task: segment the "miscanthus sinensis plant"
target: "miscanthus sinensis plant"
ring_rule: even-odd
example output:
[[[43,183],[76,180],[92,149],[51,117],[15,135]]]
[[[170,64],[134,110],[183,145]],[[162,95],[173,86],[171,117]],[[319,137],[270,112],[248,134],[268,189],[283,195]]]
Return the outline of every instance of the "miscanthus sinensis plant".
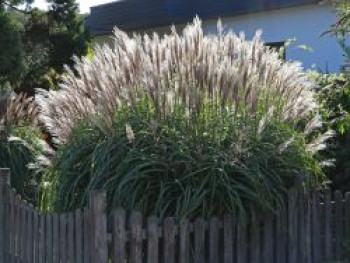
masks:
[[[167,215],[188,216],[219,214],[233,211],[243,215],[247,208],[271,209],[273,203],[282,199],[285,189],[293,184],[296,178],[303,178],[308,184],[322,181],[321,165],[314,154],[323,147],[330,134],[316,135],[315,130],[321,125],[313,90],[314,85],[298,64],[280,60],[277,53],[264,46],[259,33],[249,42],[242,34],[224,33],[220,24],[216,35],[203,35],[200,19],[195,19],[193,24],[187,26],[181,35],[173,29],[171,34],[161,37],[156,34],[130,37],[119,29],[114,30],[114,46],[95,46],[93,59],[77,59],[74,69],[67,68],[58,91],[39,91],[36,98],[40,108],[40,119],[56,139],[59,149],[56,160],[47,178],[49,184],[45,200],[61,209],[68,210],[84,204],[90,190],[104,188],[107,192],[109,207],[122,206],[130,210],[140,210],[146,214],[155,213],[162,217]]]
[[[11,184],[23,198],[34,203],[38,201],[39,193],[39,185],[41,181],[39,169],[33,168],[42,168],[49,163],[48,154],[52,152],[46,142],[42,139],[41,132],[37,125],[38,110],[32,98],[28,98],[23,95],[16,95],[8,86],[0,87],[0,168],[10,168],[11,174]]]

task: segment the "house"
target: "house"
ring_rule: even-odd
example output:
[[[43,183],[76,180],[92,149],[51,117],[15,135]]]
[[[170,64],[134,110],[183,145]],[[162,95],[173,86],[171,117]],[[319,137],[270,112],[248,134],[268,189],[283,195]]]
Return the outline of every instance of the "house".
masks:
[[[337,20],[331,5],[317,0],[121,0],[119,1],[97,6],[91,8],[91,14],[86,18],[86,23],[97,43],[109,42],[112,31],[115,26],[127,32],[148,33],[155,31],[161,34],[170,32],[170,25],[175,24],[179,31],[197,15],[203,20],[204,32],[208,34],[216,32],[217,19],[221,18],[226,30],[232,30],[236,32],[244,31],[248,38],[252,37],[256,30],[263,29],[263,40],[271,45],[280,46],[292,39],[296,40],[286,48],[286,59],[302,61],[304,67],[308,69],[314,67],[325,72],[337,72],[344,61],[342,51],[334,37],[330,36],[320,36]],[[313,50],[306,50],[300,46],[309,47]]]

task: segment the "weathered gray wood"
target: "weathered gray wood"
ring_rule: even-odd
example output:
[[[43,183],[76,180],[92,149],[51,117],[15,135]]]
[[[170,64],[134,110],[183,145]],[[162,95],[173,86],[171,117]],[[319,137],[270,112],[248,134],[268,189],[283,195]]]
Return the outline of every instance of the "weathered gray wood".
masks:
[[[52,216],[51,214],[47,214],[45,217],[46,223],[46,234],[45,240],[46,248],[46,262],[48,263],[52,263],[53,261],[53,233]]]
[[[7,230],[6,217],[6,202],[9,200],[6,200],[6,189],[7,189],[9,185],[10,175],[10,170],[8,169],[0,169],[0,263],[5,263],[6,261],[5,253],[7,253],[7,246],[8,240],[5,240]]]
[[[277,209],[276,220],[276,262],[281,263],[286,263],[286,251],[287,223],[287,219],[286,215],[287,213],[286,208],[284,204],[279,204]]]
[[[295,188],[293,188],[288,191],[288,251],[289,263],[296,263],[298,259],[297,258],[297,227],[297,192]]]
[[[325,222],[325,239],[324,237],[325,243],[325,260],[328,261],[332,260],[333,256],[332,243],[332,216],[331,191],[329,188],[325,193],[324,208],[325,214],[324,218]]]
[[[112,248],[112,263],[124,263],[126,259],[126,245],[125,247],[126,241],[126,213],[124,209],[120,208],[119,208],[113,212],[113,222],[112,243],[113,241]]]
[[[228,215],[224,215],[224,262],[227,263],[233,263],[233,259],[234,253],[233,251],[234,247],[233,243],[234,239],[234,232],[233,217],[234,216],[226,214]]]
[[[195,246],[194,250],[195,254],[195,258],[194,262],[197,263],[201,263],[205,262],[205,229],[204,220],[201,218],[199,218],[195,220],[194,226]]]
[[[188,220],[182,220],[180,224],[180,234],[179,241],[180,245],[179,262],[182,263],[189,263],[190,261],[190,243],[189,228],[189,224]]]
[[[345,236],[344,240],[350,240],[350,192],[347,192],[345,195],[345,228],[346,226],[345,232]]]
[[[299,188],[298,193],[298,221],[297,226],[298,234],[297,232],[298,240],[298,258],[300,263],[307,263],[306,244],[306,224],[305,226],[306,221],[305,216],[306,218],[306,205],[307,199],[305,196],[304,190]]]
[[[91,262],[96,263],[107,262],[108,258],[107,230],[107,226],[106,203],[106,193],[103,191],[93,191],[90,195],[90,200],[89,205],[91,216],[90,221],[90,227],[92,231],[91,248],[92,251],[91,256]]]
[[[335,203],[335,211],[336,209],[335,216],[335,223],[336,221],[335,230],[336,230],[335,235],[335,258],[336,260],[340,260],[342,259],[342,255],[343,249],[342,250],[343,242],[343,233],[344,229],[343,224],[343,195],[341,191],[335,191],[335,197],[334,195]]]
[[[319,219],[320,221],[319,214],[319,200],[320,200],[318,191],[313,191],[312,210],[312,238],[313,262],[316,263],[321,262],[321,254],[320,237],[321,239],[320,232],[320,224]]]
[[[75,232],[74,225],[74,213],[69,213],[68,215],[67,234],[67,241],[68,251],[68,255],[67,257],[69,262],[75,262],[74,251],[75,250],[74,243],[74,230]]]
[[[54,214],[52,215],[53,229],[53,262],[55,263],[59,263],[60,261],[60,252],[59,247],[60,243],[59,226],[59,216],[58,214]]]
[[[84,208],[84,225],[83,223],[84,231],[84,236],[83,234],[84,241],[83,252],[84,250],[83,256],[84,254],[84,263],[90,263],[90,251],[91,253],[90,246],[91,235],[90,220],[90,213],[88,209],[86,208]]]
[[[210,241],[209,242],[210,263],[218,263],[220,262],[219,253],[219,218],[215,217],[214,217],[210,219],[209,234]]]
[[[40,262],[39,255],[39,250],[40,252],[39,245],[39,215],[37,211],[35,209],[33,217],[33,227],[34,245],[34,253],[35,263],[39,263]]]
[[[237,263],[246,263],[247,261],[247,226],[245,222],[241,220],[239,224],[237,224]]]
[[[62,263],[66,263],[67,261],[67,215],[65,214],[60,214],[59,217],[59,224],[60,238],[59,236],[60,243],[59,247],[60,251],[60,262]]]
[[[130,257],[130,262],[133,263],[141,263],[142,261],[142,214],[139,212],[134,212],[131,214],[130,221],[131,238],[130,247],[131,254]]]
[[[15,194],[13,190],[11,189],[9,189],[9,194],[10,212],[10,220],[11,224],[10,233],[10,262],[12,262],[16,255],[16,235],[15,216],[15,212],[16,208],[15,203]]]
[[[307,208],[306,216],[305,220],[306,220],[305,224],[306,230],[306,249],[307,259],[307,263],[312,263],[312,226],[311,228],[312,220],[312,199],[310,195],[310,193],[308,193],[307,197],[306,210]]]
[[[272,215],[267,214],[264,219],[263,228],[263,244],[264,242],[263,249],[263,259],[264,263],[273,262],[273,251],[274,247],[273,240],[274,242],[273,233],[273,222]]]
[[[163,226],[164,235],[163,239],[164,241],[164,251],[163,249],[164,260],[169,263],[175,263],[175,237],[176,231],[174,218],[166,218],[164,221]]]
[[[21,213],[20,202],[20,198],[17,194],[15,197],[15,218],[14,222],[15,238],[15,256],[16,258],[20,258],[21,236],[21,234],[20,229],[21,231],[20,223]]]
[[[11,262],[10,255],[11,255],[12,247],[11,248],[12,240],[12,235],[13,221],[11,221],[11,211],[12,207],[11,198],[11,189],[8,187],[6,187],[5,190],[5,194],[6,204],[5,208],[6,208],[5,226],[5,235],[4,239],[5,245],[5,262]]]
[[[24,200],[20,200],[20,217],[21,215],[20,224],[21,239],[20,244],[20,257],[21,261],[25,261],[27,257],[27,246],[26,248],[27,232],[28,227],[27,224],[27,213],[28,207],[27,209],[27,204]]]
[[[251,262],[257,262],[257,263],[261,262],[261,258],[262,258],[261,254],[260,241],[260,219],[255,216],[253,216],[250,225],[250,232],[251,240],[250,238],[251,245],[250,250],[251,258]]]
[[[147,262],[158,263],[159,261],[159,246],[158,227],[158,221],[157,217],[153,216],[152,216],[147,219]]]
[[[75,247],[76,259],[76,263],[83,263],[83,233],[82,229],[83,225],[81,210],[77,210],[75,213]]]
[[[39,255],[40,261],[41,262],[46,262],[46,245],[45,241],[46,237],[45,224],[45,215],[42,215],[42,213],[39,217],[39,249],[40,257]]]
[[[28,251],[27,260],[28,263],[33,263],[34,261],[34,256],[33,258],[34,252],[34,245],[33,226],[33,213],[34,209],[32,205],[29,205],[28,208],[28,222],[27,237],[27,241],[26,246]]]

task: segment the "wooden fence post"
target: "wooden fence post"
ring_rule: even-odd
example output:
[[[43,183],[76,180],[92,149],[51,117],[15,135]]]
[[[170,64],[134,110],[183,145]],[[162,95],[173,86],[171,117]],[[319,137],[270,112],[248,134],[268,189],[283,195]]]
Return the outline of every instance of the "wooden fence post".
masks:
[[[288,262],[291,263],[295,263],[298,261],[297,256],[297,245],[298,240],[297,235],[297,228],[298,224],[297,219],[297,191],[295,188],[291,188],[288,192],[288,255],[289,259]]]
[[[108,254],[107,231],[107,227],[106,204],[106,193],[103,191],[93,191],[90,195],[89,206],[90,218],[91,222],[90,227],[92,241],[91,239],[91,263],[108,263]]]
[[[5,225],[6,207],[6,201],[7,203],[6,197],[6,193],[5,188],[6,190],[6,185],[10,185],[10,170],[8,169],[0,169],[0,263],[5,263],[5,253],[6,251],[5,246],[5,242],[9,242],[4,239],[5,235],[5,232],[7,228]]]

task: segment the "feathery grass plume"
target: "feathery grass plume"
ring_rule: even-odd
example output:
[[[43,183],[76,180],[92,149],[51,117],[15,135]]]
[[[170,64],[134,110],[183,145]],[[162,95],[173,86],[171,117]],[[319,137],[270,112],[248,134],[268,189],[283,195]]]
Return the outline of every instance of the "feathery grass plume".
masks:
[[[273,114],[294,124],[305,118],[317,108],[312,89],[313,84],[302,71],[298,63],[283,62],[278,58],[278,54],[265,47],[258,33],[252,41],[246,41],[244,36],[238,36],[231,32],[224,34],[204,36],[199,19],[195,19],[193,24],[188,26],[181,37],[173,28],[172,34],[160,38],[156,33],[151,37],[147,35],[130,38],[117,28],[114,32],[115,46],[94,47],[94,59],[75,59],[76,63],[74,70],[67,68],[62,80],[59,91],[39,91],[36,98],[41,110],[40,118],[50,132],[57,137],[57,142],[64,142],[77,120],[100,114],[111,122],[118,107],[125,104],[133,105],[145,96],[150,99],[160,117],[172,113],[176,107],[180,106],[190,115],[200,112],[204,103],[210,102],[217,111],[232,111],[237,115],[243,115],[249,118],[261,119],[268,114],[269,110],[273,105],[277,109]]]
[[[39,191],[39,183],[41,182],[39,170],[32,168],[34,164],[41,167],[48,164],[49,160],[47,157],[48,153],[52,153],[51,149],[41,137],[41,133],[37,125],[37,117],[38,111],[32,98],[27,98],[24,94],[17,95],[8,87],[1,87],[0,92],[0,167],[11,168],[11,184],[23,198],[34,203],[38,201]]]
[[[161,37],[156,34],[130,37],[118,29],[114,29],[114,46],[95,46],[93,59],[76,59],[75,69],[67,68],[58,91],[38,91],[36,100],[40,108],[39,119],[56,139],[60,149],[51,171],[47,175],[48,180],[52,180],[52,191],[58,191],[55,203],[64,210],[83,205],[91,189],[106,188],[110,207],[123,206],[130,210],[138,209],[146,213],[155,213],[161,216],[172,215],[187,216],[219,214],[236,211],[243,215],[247,207],[271,209],[271,204],[282,197],[282,193],[300,173],[308,173],[314,182],[320,173],[319,163],[312,153],[305,151],[310,140],[306,136],[319,126],[319,122],[312,120],[317,110],[317,104],[314,98],[313,83],[303,71],[299,63],[280,61],[277,53],[264,46],[259,33],[249,42],[243,34],[224,33],[219,24],[217,35],[204,35],[199,18],[187,26],[180,36],[173,27],[171,34]]]

